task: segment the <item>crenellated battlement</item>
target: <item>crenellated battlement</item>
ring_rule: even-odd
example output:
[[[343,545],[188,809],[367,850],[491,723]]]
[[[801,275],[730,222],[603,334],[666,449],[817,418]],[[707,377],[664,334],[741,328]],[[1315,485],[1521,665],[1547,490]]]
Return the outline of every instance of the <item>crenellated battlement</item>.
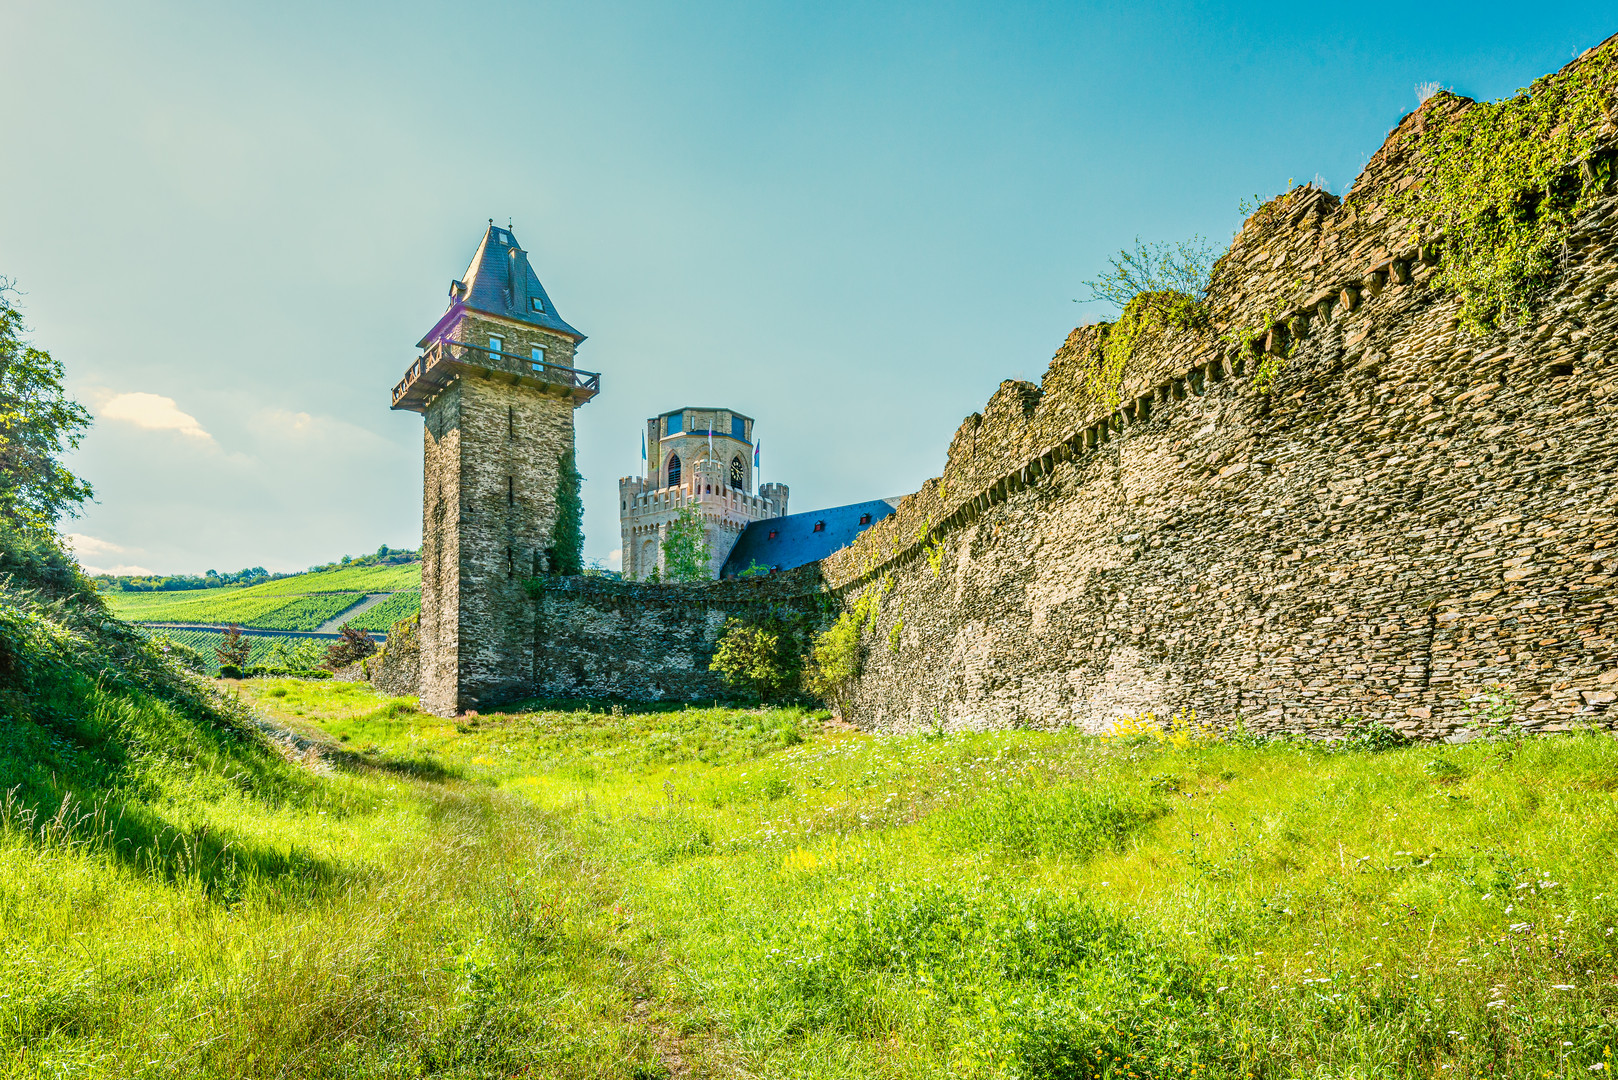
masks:
[[[1425,188],[1438,175],[1421,148],[1478,105],[1440,94],[1401,121],[1343,199],[1310,186],[1293,190],[1258,209],[1215,267],[1201,322],[1190,330],[1158,325],[1139,335],[1116,389],[1099,393],[1095,373],[1113,326],[1078,327],[1059,348],[1039,385],[1008,380],[956,431],[943,472],[821,568],[827,585],[846,600],[872,595],[878,611],[849,718],[870,726],[1073,724],[1099,729],[1119,715],[1194,707],[1208,719],[1264,729],[1328,733],[1345,718],[1371,718],[1417,735],[1455,736],[1481,694],[1508,695],[1541,730],[1605,720],[1618,688],[1618,443],[1606,422],[1618,391],[1618,194],[1584,197],[1530,322],[1479,336],[1464,328],[1462,302],[1439,284],[1451,238],[1423,223]],[[1599,192],[1618,134],[1609,100],[1571,182]],[[1611,41],[1552,78],[1563,79],[1596,59],[1611,66]]]

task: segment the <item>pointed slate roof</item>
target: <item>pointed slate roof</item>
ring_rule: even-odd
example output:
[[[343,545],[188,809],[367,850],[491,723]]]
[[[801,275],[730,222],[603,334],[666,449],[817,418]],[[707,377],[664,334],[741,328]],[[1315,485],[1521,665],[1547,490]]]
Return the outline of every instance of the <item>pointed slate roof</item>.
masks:
[[[530,324],[583,341],[586,337],[561,318],[512,231],[495,226],[491,221],[464,275],[450,286],[450,308],[418,346],[425,347],[454,317],[467,310]]]

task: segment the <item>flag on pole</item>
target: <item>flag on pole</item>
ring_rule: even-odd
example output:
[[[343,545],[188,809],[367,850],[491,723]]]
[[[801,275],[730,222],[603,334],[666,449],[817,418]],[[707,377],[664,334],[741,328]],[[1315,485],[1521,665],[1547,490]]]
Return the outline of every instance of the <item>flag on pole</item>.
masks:
[[[753,464],[756,473],[759,467],[761,442],[755,442],[754,460]]]
[[[644,431],[641,432],[641,456],[644,463],[647,459],[647,446],[646,435]]]

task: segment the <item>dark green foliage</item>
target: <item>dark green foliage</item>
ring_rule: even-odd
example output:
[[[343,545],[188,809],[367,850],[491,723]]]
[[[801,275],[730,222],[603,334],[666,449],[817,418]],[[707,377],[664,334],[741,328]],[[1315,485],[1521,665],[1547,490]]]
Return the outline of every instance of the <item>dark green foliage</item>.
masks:
[[[778,620],[772,620],[773,625],[752,625],[737,619],[730,619],[719,639],[709,670],[720,672],[729,686],[747,688],[762,702],[797,683],[801,673],[801,664],[788,629]]]
[[[331,671],[313,668],[288,667],[269,665],[253,665],[243,669],[239,677],[248,678],[274,678],[278,677],[308,679],[329,679],[332,675]]]
[[[581,493],[582,477],[577,470],[575,453],[571,449],[560,457],[556,503],[557,509],[551,549],[551,572],[563,575],[577,575],[583,572],[584,537],[582,524],[583,508]]]
[[[1394,728],[1378,722],[1362,720],[1353,720],[1343,725],[1345,733],[1340,745],[1343,749],[1366,752],[1376,752],[1401,748],[1410,744],[1410,740]]]
[[[79,504],[92,496],[91,486],[62,466],[59,456],[77,446],[91,419],[87,410],[65,395],[61,383],[64,369],[49,354],[22,341],[22,315],[10,304],[11,282],[0,277],[0,522],[22,531],[49,531],[64,514],[72,515]]]
[[[13,586],[35,591],[52,598],[72,598],[82,603],[93,603],[100,609],[94,583],[83,574],[72,555],[66,552],[55,533],[49,530],[26,528],[0,518],[0,580],[9,579]]]

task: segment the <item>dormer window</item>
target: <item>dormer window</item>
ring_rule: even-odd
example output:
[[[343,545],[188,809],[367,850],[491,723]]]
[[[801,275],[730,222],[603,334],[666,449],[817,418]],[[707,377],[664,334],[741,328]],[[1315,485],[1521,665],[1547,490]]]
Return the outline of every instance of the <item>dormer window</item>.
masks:
[[[542,300],[537,297],[533,297],[530,301],[532,310],[536,312],[542,312],[545,310]]]
[[[871,515],[867,513],[861,516],[859,520],[859,525],[867,525],[871,523]]]
[[[768,540],[774,540],[778,538],[778,530],[770,530],[768,533]]]
[[[822,520],[815,523],[812,531],[817,533],[824,531],[826,523]]]

